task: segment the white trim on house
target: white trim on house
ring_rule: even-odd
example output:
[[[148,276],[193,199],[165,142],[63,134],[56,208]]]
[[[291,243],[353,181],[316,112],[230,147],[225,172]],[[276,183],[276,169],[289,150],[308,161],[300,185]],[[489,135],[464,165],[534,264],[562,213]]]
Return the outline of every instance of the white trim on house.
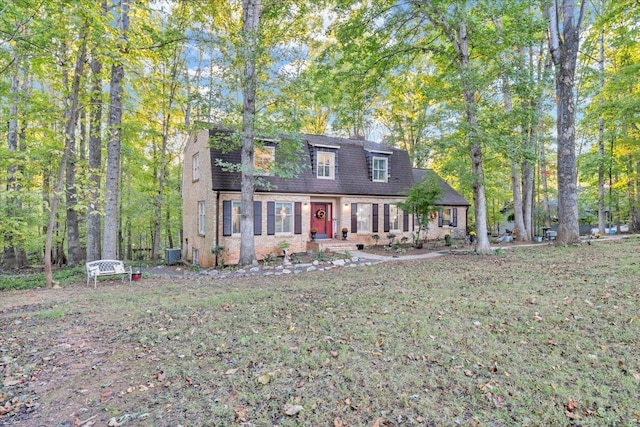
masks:
[[[394,153],[391,151],[378,150],[376,149],[364,148],[365,151],[372,153],[384,154],[388,155],[392,155]]]
[[[341,147],[336,145],[322,144],[318,143],[308,142],[308,144],[314,147],[327,148],[334,149],[338,149]]]

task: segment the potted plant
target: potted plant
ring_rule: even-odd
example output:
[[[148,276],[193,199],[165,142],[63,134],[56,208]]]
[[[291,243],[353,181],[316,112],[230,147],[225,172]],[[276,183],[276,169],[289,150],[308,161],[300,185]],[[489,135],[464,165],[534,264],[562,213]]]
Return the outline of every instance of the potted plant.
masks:
[[[376,247],[379,239],[380,239],[380,235],[378,234],[372,234],[372,239],[374,239],[376,243],[375,244]]]
[[[131,275],[131,280],[133,281],[137,281],[141,280],[142,276],[142,261],[144,256],[142,251],[140,251],[137,256],[138,260],[138,264],[135,270]]]
[[[475,242],[476,238],[476,233],[475,231],[471,231],[469,234],[470,242],[473,244]]]
[[[348,229],[347,227],[343,227],[341,231],[342,231],[342,236],[343,240],[347,240]]]
[[[450,246],[451,244],[451,236],[450,232],[446,232],[444,236],[446,246]]]
[[[313,241],[315,241],[316,236],[317,232],[317,229],[314,227],[310,229],[311,239]]]

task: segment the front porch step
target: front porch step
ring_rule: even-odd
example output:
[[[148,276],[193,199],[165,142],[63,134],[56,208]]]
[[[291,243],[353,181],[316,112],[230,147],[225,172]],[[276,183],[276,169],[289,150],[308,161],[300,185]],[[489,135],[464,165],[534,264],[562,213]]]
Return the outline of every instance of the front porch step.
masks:
[[[315,241],[311,241],[307,242],[307,251],[317,252],[320,251],[328,251],[332,252],[341,253],[355,251],[357,248],[356,243],[352,242],[339,240],[335,239],[316,239]]]

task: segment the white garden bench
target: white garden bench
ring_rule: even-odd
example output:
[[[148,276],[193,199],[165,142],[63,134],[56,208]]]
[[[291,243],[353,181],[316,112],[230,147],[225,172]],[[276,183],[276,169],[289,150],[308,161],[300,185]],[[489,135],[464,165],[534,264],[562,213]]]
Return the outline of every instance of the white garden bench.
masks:
[[[117,260],[98,260],[86,263],[87,279],[87,287],[91,278],[94,280],[94,287],[97,287],[97,278],[100,276],[117,275],[121,275],[123,281],[127,275],[131,283],[132,271],[131,267],[125,268],[123,261]]]

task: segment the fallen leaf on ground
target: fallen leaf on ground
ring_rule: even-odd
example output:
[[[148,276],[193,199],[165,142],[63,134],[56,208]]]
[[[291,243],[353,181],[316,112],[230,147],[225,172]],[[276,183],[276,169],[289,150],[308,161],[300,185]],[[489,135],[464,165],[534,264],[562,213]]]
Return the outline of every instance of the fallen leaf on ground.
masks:
[[[267,373],[260,375],[257,380],[258,383],[264,385],[268,384],[270,382],[271,378],[269,374]]]
[[[247,416],[247,408],[237,407],[233,409],[235,413],[236,422],[246,422],[247,420],[246,416]]]
[[[299,412],[303,410],[303,408],[301,405],[297,405],[285,404],[284,410],[286,415],[291,416],[297,415]]]
[[[565,415],[570,419],[578,419],[581,417],[575,412],[578,408],[579,404],[577,400],[573,399],[569,399],[567,403],[565,405]]]

